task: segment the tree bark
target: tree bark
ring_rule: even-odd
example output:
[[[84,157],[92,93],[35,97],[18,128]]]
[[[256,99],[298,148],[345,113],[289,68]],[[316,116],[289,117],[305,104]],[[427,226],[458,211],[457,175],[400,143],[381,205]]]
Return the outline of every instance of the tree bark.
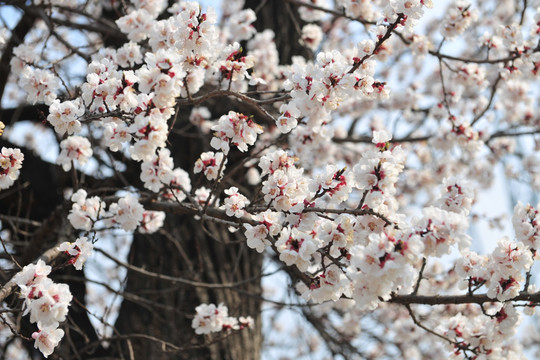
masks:
[[[135,235],[129,257],[130,263],[154,272],[206,283],[225,283],[253,279],[242,287],[231,289],[204,289],[175,284],[169,281],[153,278],[129,271],[125,292],[146,298],[145,303],[124,299],[116,327],[121,334],[144,333],[180,346],[187,347],[186,351],[174,352],[174,356],[163,351],[162,344],[137,338],[131,340],[132,351],[142,358],[163,359],[240,359],[259,358],[261,342],[260,311],[260,281],[261,257],[245,248],[243,244],[229,244],[240,237],[228,234],[227,229],[209,224],[224,243],[219,242],[204,233],[200,221],[184,216],[169,216],[165,228],[168,234],[163,231],[157,236]],[[255,320],[255,328],[237,333],[211,346],[189,349],[190,345],[197,345],[209,340],[195,334],[191,326],[191,320],[197,306],[203,303],[223,303],[229,307],[229,316],[251,315]],[[124,353],[128,353],[129,349],[124,346]]]

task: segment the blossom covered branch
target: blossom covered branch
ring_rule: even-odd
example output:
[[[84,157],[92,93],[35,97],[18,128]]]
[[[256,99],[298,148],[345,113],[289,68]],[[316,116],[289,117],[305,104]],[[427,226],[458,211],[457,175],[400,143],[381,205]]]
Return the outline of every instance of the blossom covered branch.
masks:
[[[540,301],[540,293],[531,281],[532,268],[539,256],[539,207],[519,202],[513,203],[512,236],[495,240],[488,251],[478,253],[469,225],[477,219],[477,192],[490,186],[500,162],[509,178],[528,183],[532,190],[540,189],[540,162],[537,144],[540,120],[537,114],[540,16],[526,1],[519,13],[506,1],[491,5],[463,0],[450,1],[439,19],[429,11],[440,4],[422,0],[355,1],[345,0],[284,1],[299,29],[295,45],[313,54],[312,60],[293,55],[290,64],[280,63],[275,31],[256,29],[258,10],[233,0],[220,13],[192,1],[136,0],[109,4],[99,1],[65,3],[59,0],[32,1],[32,5],[14,1],[12,9],[21,9],[33,19],[0,31],[1,65],[10,61],[10,79],[0,77],[2,94],[7,85],[17,90],[9,102],[45,105],[49,112],[39,114],[58,146],[55,162],[59,171],[69,172],[71,180],[62,190],[62,230],[70,239],[57,244],[44,254],[47,260],[24,265],[0,290],[1,302],[17,290],[23,315],[38,327],[31,338],[45,357],[61,346],[73,296],[68,285],[50,279],[64,268],[84,269],[96,252],[128,271],[128,278],[138,275],[195,289],[202,302],[182,312],[194,334],[188,342],[196,349],[212,344],[213,333],[244,334],[260,326],[227,295],[199,295],[206,291],[234,291],[260,280],[260,276],[239,277],[262,253],[289,276],[306,318],[335,353],[359,355],[360,320],[369,318],[401,335],[412,325],[438,339],[455,358],[508,358],[522,356],[523,349],[511,345],[523,314],[531,315]],[[170,241],[190,271],[153,271],[107,252],[118,233]],[[38,238],[22,226],[45,223],[24,218],[20,210],[2,214],[6,259],[24,258],[16,251],[21,236]],[[14,190],[28,161],[20,149],[2,146],[0,156],[0,191]],[[222,266],[215,255],[202,255],[201,238],[234,247],[234,261],[223,266],[227,276],[209,276],[204,271]],[[403,358],[415,358],[403,350],[406,337],[386,338],[369,328],[382,356],[396,356],[387,349],[399,348]],[[173,218],[189,224],[194,243],[186,246],[185,231],[172,231]],[[412,305],[446,305],[448,311],[413,309]],[[178,352],[183,348],[163,339],[163,346]],[[58,257],[64,261],[58,269],[46,264]],[[86,177],[104,181],[92,189]],[[10,123],[6,136],[17,136]],[[419,337],[417,351],[427,347]],[[149,334],[146,340],[160,342]]]

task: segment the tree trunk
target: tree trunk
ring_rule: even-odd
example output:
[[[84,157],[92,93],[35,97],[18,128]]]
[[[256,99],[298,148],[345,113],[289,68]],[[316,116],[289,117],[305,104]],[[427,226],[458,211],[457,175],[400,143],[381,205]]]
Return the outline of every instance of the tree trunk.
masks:
[[[261,342],[260,295],[261,290],[260,283],[261,256],[250,251],[242,244],[227,244],[240,238],[229,234],[226,228],[212,224],[206,224],[219,234],[221,243],[204,233],[200,221],[184,216],[169,216],[165,228],[168,234],[164,236],[164,231],[156,236],[135,235],[129,257],[130,263],[157,273],[208,283],[228,283],[254,279],[243,286],[232,289],[207,289],[187,286],[138,274],[129,271],[126,292],[143,297],[146,300],[142,303],[127,299],[124,300],[117,323],[117,330],[123,334],[144,333],[183,347],[189,347],[186,351],[178,352],[173,356],[164,351],[161,343],[135,338],[131,340],[131,345],[138,358],[167,359],[173,358],[184,359],[259,359]],[[207,347],[189,349],[190,345],[196,345],[202,343],[203,337],[196,335],[191,327],[191,320],[197,306],[202,303],[223,303],[229,307],[229,316],[251,315],[255,320],[256,326],[252,329],[234,334],[225,340]],[[129,344],[123,350],[129,352]]]

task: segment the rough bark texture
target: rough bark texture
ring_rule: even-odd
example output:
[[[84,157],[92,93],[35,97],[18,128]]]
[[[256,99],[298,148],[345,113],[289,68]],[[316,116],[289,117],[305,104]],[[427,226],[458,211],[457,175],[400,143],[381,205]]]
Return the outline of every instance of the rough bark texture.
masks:
[[[286,0],[245,0],[245,8],[250,8],[256,10],[257,20],[254,25],[259,32],[265,29],[272,29],[275,34],[275,43],[278,50],[280,62],[282,64],[290,64],[293,56],[300,55],[307,59],[313,58],[313,52],[299,44],[298,40],[301,34],[301,27],[305,24],[298,15],[297,6],[289,4]]]
[[[150,300],[146,305],[124,299],[116,327],[122,334],[145,333],[175,344],[186,346],[200,342],[200,337],[195,335],[191,327],[191,316],[195,307],[202,303],[223,303],[229,306],[230,315],[252,315],[256,323],[260,324],[259,309],[260,281],[257,277],[261,267],[261,257],[248,252],[242,244],[233,245],[225,243],[231,240],[229,232],[225,228],[216,229],[221,235],[222,244],[205,234],[199,222],[188,217],[170,216],[166,222],[171,236],[158,235],[150,237],[136,236],[132,245],[129,261],[133,264],[155,272],[209,283],[232,282],[252,278],[256,278],[242,288],[209,290],[178,285],[170,282],[129,273],[126,291]],[[134,352],[143,358],[164,359],[174,358],[183,359],[258,359],[260,352],[261,338],[260,327],[256,325],[255,329],[238,333],[212,346],[188,350],[172,355],[162,351],[161,343],[135,339],[131,341]]]

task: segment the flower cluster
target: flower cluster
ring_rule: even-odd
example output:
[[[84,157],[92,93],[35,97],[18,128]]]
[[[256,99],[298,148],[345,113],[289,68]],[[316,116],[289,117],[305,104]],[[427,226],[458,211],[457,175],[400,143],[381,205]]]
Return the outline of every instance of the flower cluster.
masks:
[[[165,199],[173,200],[177,202],[181,202],[186,199],[187,195],[191,190],[191,181],[188,173],[184,170],[180,168],[175,168],[172,172],[172,178],[168,184],[169,188],[164,192],[163,197]]]
[[[312,255],[318,250],[317,241],[315,234],[295,228],[285,227],[282,230],[278,239],[274,245],[279,253],[279,259],[289,266],[294,265],[301,271],[307,271]]]
[[[453,116],[448,117],[449,123],[444,126],[438,136],[432,139],[432,143],[443,150],[449,151],[456,146],[466,153],[473,154],[479,151],[482,147],[483,143],[479,132],[473,128],[469,122],[462,118],[457,118]]]
[[[68,135],[72,135],[81,131],[81,122],[78,120],[84,115],[85,109],[82,105],[80,100],[60,102],[59,100],[54,100],[49,108],[49,114],[47,117],[47,121],[53,126],[55,131],[61,136],[67,132]]]
[[[356,245],[350,249],[351,259],[347,272],[353,283],[353,297],[360,308],[365,309],[375,309],[381,299],[389,299],[392,292],[409,292],[413,283],[415,271],[413,265],[422,252],[424,246],[418,237],[410,236],[406,233],[397,231],[378,233],[372,233],[368,235],[367,243]]]
[[[353,296],[352,291],[352,284],[345,274],[338,266],[332,264],[326,268],[321,273],[314,277],[309,287],[305,287],[300,285],[296,287],[300,292],[305,300],[311,300],[318,303],[322,303],[326,301],[338,301],[343,296],[349,297]]]
[[[433,256],[440,257],[451,252],[453,245],[458,244],[459,248],[465,250],[470,244],[471,238],[466,232],[468,228],[468,221],[464,214],[444,210],[437,207],[431,206],[423,209],[423,217],[416,220],[414,224],[415,232],[415,236],[421,237],[425,247],[424,252],[427,256]]]
[[[140,177],[144,184],[145,188],[157,193],[165,184],[169,184],[175,180],[173,169],[174,166],[172,157],[170,155],[170,149],[163,148],[159,150],[157,155],[155,155],[148,160],[143,161],[141,167],[141,173]]]
[[[533,257],[529,249],[522,242],[513,242],[506,239],[501,239],[492,253],[488,255],[483,256],[471,251],[465,252],[463,257],[456,262],[456,270],[460,276],[469,281],[464,284],[471,288],[477,288],[480,286],[485,285],[487,289],[487,296],[500,301],[505,301],[513,298],[517,296],[523,287],[525,280],[523,273],[530,270],[533,262]]]
[[[94,225],[105,213],[105,207],[106,205],[97,195],[87,199],[87,193],[84,189],[80,189],[72,195],[71,200],[73,203],[72,208],[68,216],[68,219],[73,227],[80,230],[90,231]]]
[[[457,213],[463,213],[465,216],[469,214],[471,208],[474,200],[474,191],[472,185],[469,181],[452,177],[443,179],[443,185],[442,196],[437,202],[441,209]]]
[[[498,304],[489,309],[489,320],[484,314],[466,316],[460,313],[446,320],[435,329],[456,342],[448,347],[458,356],[463,356],[468,357],[466,351],[474,350],[479,358],[507,359],[514,358],[520,358],[519,353],[519,349],[512,349],[507,346],[503,346],[506,340],[516,332],[516,327],[521,321],[521,316],[510,302],[503,304]]]
[[[225,166],[227,162],[227,158],[225,157],[223,152],[203,152],[200,156],[195,163],[193,172],[196,174],[201,172],[205,175],[208,180],[214,180],[222,177],[225,169]]]
[[[216,308],[216,304],[201,304],[195,308],[196,314],[192,322],[192,327],[195,331],[196,334],[207,334],[215,332],[234,330],[239,330],[253,327],[253,320],[250,316],[237,318],[228,316],[228,308],[223,304],[219,304]]]
[[[225,60],[220,60],[216,62],[216,66],[219,70],[222,80],[227,80],[227,85],[231,82],[237,82],[243,80],[247,77],[249,77],[247,70],[252,68],[254,64],[254,59],[252,55],[245,56],[241,54],[242,50],[239,43],[235,43],[223,49],[220,58]]]
[[[512,222],[517,240],[523,243],[534,251],[540,248],[540,231],[539,227],[540,223],[540,217],[538,209],[529,204],[525,205],[520,202],[514,207],[514,213],[512,218]]]
[[[260,159],[259,166],[262,170],[262,176],[269,174],[268,179],[262,182],[262,190],[265,202],[274,206],[277,211],[301,211],[304,207],[304,201],[309,197],[308,184],[308,180],[302,176],[303,170],[295,167],[293,158],[288,155],[284,150],[277,150],[264,156]]]
[[[165,218],[165,213],[160,211],[144,211],[143,214],[140,226],[139,225],[138,231],[141,233],[150,234],[155,232],[159,230],[163,226]]]
[[[305,46],[314,51],[317,49],[323,38],[323,33],[321,29],[318,25],[312,24],[306,24],[302,29],[302,35],[300,41]]]
[[[252,118],[242,114],[231,111],[226,115],[221,116],[217,124],[211,128],[214,132],[214,136],[209,144],[215,149],[221,150],[226,155],[228,154],[231,144],[237,147],[240,151],[244,152],[248,150],[248,145],[252,145],[256,142],[257,134],[262,134],[263,130],[261,126],[254,122]]]
[[[403,17],[400,24],[405,26],[405,31],[410,32],[414,29],[413,28],[418,22],[424,13],[423,8],[425,6],[429,8],[433,6],[431,0],[426,1],[422,0],[391,0],[389,5],[384,10],[386,18],[389,22],[395,22],[399,15]]]
[[[124,143],[129,143],[133,138],[131,134],[130,135],[130,130],[127,124],[117,118],[105,118],[102,125],[104,129],[103,140],[104,145],[108,147],[111,151],[116,152],[122,149]]]
[[[445,19],[441,25],[441,33],[447,38],[451,39],[462,33],[476,21],[478,17],[478,13],[475,9],[471,9],[471,4],[466,0],[457,0],[450,4]]]
[[[51,71],[43,69],[38,69],[27,65],[22,70],[19,75],[19,85],[27,94],[27,102],[34,104],[37,102],[42,102],[49,105],[57,98],[56,92],[60,87],[60,79],[54,75]]]
[[[67,218],[75,229],[89,231],[95,227],[96,222],[103,220],[106,227],[119,227],[126,231],[135,231],[137,227],[142,226],[142,232],[154,232],[163,224],[163,220],[160,215],[147,214],[146,222],[142,224],[145,212],[144,207],[139,203],[138,198],[129,193],[122,195],[118,202],[112,202],[106,210],[106,203],[100,197],[96,196],[88,198],[85,190],[81,189],[72,195],[71,199],[73,202],[72,208]],[[150,220],[156,216],[155,222]]]
[[[112,203],[109,207],[107,215],[111,217],[110,221],[111,225],[116,224],[126,231],[134,231],[139,225],[143,219],[144,207],[139,203],[137,198],[128,193],[117,202],[119,203]]]
[[[157,149],[165,147],[165,142],[167,138],[168,130],[165,113],[156,108],[151,109],[147,109],[148,113],[144,112],[137,115],[128,129],[128,131],[135,140],[134,144],[129,147],[132,159],[139,161],[149,161],[154,157]],[[126,135],[124,139],[129,139]],[[147,105],[151,105],[150,101]]]
[[[256,34],[247,44],[248,54],[253,56],[255,66],[252,68],[251,77],[251,83],[258,82],[261,89],[274,90],[278,90],[278,84],[275,80],[279,78],[281,74],[279,64],[279,56],[274,39],[274,34],[272,30],[268,29]]]
[[[355,187],[365,193],[364,201],[361,207],[371,209],[381,214],[388,216],[392,215],[397,209],[398,205],[394,196],[396,192],[395,184],[404,167],[405,155],[400,146],[390,149],[390,145],[391,135],[382,129],[381,131],[374,131],[372,141],[376,146],[378,150],[369,150],[363,153],[361,158],[352,170],[354,174]]]
[[[10,148],[2,147],[0,154],[0,189],[6,189],[13,185],[14,181],[19,177],[20,169],[22,167],[22,163],[24,159],[24,155],[19,149],[15,148]]]
[[[266,211],[253,216],[253,220],[257,221],[260,223],[254,226],[248,223],[244,223],[245,231],[244,233],[247,240],[247,246],[258,251],[256,252],[262,253],[266,247],[271,245],[271,242],[266,238],[269,236],[277,236],[280,232],[282,228],[281,223],[284,215],[280,212],[274,212],[270,210],[266,210]]]
[[[20,287],[20,297],[24,299],[24,315],[29,313],[31,323],[37,323],[38,331],[32,334],[32,338],[36,340],[34,346],[40,350],[46,358],[51,354],[65,333],[59,327],[59,323],[65,320],[72,297],[69,288],[66,284],[57,284],[47,277],[51,271],[51,267],[45,264],[41,259],[35,264],[31,264],[26,266],[18,273],[13,277],[12,281]]]
[[[315,9],[308,7],[304,7],[300,6],[298,10],[301,19],[307,22],[312,22],[321,20],[325,16],[325,12]],[[309,2],[314,5],[324,8],[331,8],[329,0],[314,0],[306,1],[308,0],[303,0],[303,2]]]
[[[236,13],[229,17],[224,32],[228,33],[228,38],[237,41],[241,41],[250,39],[256,32],[255,28],[252,24],[256,19],[256,13],[251,9],[245,9]]]
[[[368,1],[346,0],[336,0],[336,4],[343,8],[346,15],[355,18],[360,18],[365,20],[374,22],[378,18],[381,16],[375,7],[373,3]]]
[[[145,9],[142,8],[137,10],[132,11],[128,14],[121,18],[116,21],[116,23],[120,29],[128,35],[129,40],[134,41],[141,41],[147,39],[147,34],[151,31],[154,17]]]
[[[224,201],[222,207],[226,212],[227,216],[233,216],[239,218],[245,215],[245,212],[244,208],[249,204],[249,200],[243,195],[238,192],[238,188],[234,187],[225,190],[224,192],[227,196]]]
[[[348,72],[351,67],[345,57],[337,51],[323,52],[318,54],[315,63],[294,63],[287,75],[287,79],[283,85],[285,89],[290,91],[292,98],[288,105],[281,108],[281,115],[275,122],[282,132],[287,132],[294,127],[300,114],[309,118],[311,125],[319,125],[317,120],[337,108],[343,100],[352,97],[365,96],[373,93],[374,89],[372,85],[374,82],[373,78],[375,67],[372,61],[368,60],[353,73]]]
[[[317,206],[320,198],[327,196],[329,200],[324,202],[325,205],[336,204],[336,205],[347,200],[352,190],[352,173],[345,168],[341,169],[335,165],[327,165],[323,172],[315,176],[315,177],[309,185],[309,190],[315,194],[315,205]]]
[[[76,161],[81,165],[84,165],[92,155],[93,153],[90,142],[87,138],[79,136],[70,136],[61,142],[60,145],[61,150],[56,161],[57,164],[61,165],[65,172],[71,169],[73,163]]]
[[[539,126],[535,81],[540,69],[538,41],[540,18],[525,1],[518,15],[511,1],[491,2],[452,0],[441,19],[434,15],[416,34],[413,30],[432,0],[303,0],[293,7],[307,24],[295,30],[308,58],[290,56],[277,51],[283,40],[269,29],[258,33],[254,25],[257,11],[265,12],[266,6],[242,10],[243,0],[227,1],[219,23],[215,11],[204,11],[197,2],[156,0],[131,0],[119,9],[116,25],[129,41],[116,48],[100,48],[103,42],[66,48],[50,46],[63,35],[64,27],[38,25],[13,51],[12,78],[28,102],[49,105],[47,121],[62,138],[57,162],[66,170],[89,161],[96,150],[94,165],[106,177],[124,159],[139,162],[143,189],[115,187],[116,203],[78,189],[71,197],[70,224],[85,235],[56,247],[80,270],[91,253],[97,232],[115,229],[152,234],[164,225],[165,212],[146,211],[139,199],[177,204],[196,218],[212,217],[219,208],[243,229],[247,246],[260,253],[269,251],[302,275],[296,289],[306,301],[323,303],[320,309],[337,309],[335,317],[346,313],[338,327],[347,336],[360,334],[360,326],[345,330],[365,311],[383,307],[373,318],[396,326],[397,348],[404,349],[403,358],[431,357],[403,347],[403,338],[421,340],[408,332],[411,314],[388,308],[383,302],[404,295],[443,295],[459,287],[473,296],[481,288],[496,305],[484,303],[481,311],[448,306],[445,314],[433,310],[441,338],[448,337],[454,357],[512,358],[515,354],[502,344],[519,322],[519,315],[510,303],[521,291],[530,291],[528,280],[540,243],[538,209],[518,203],[512,219],[516,240],[501,239],[490,254],[482,255],[470,250],[469,217],[475,200],[475,186],[490,184],[497,159],[511,152],[508,173],[521,180],[527,177],[509,167],[519,162],[535,187],[540,188],[540,162],[536,154],[540,143],[514,140],[535,133]],[[50,268],[40,261],[15,276],[25,302],[24,310],[40,330],[32,335],[43,354],[47,357],[63,335],[57,324],[65,319],[70,296],[66,288],[47,279]],[[251,326],[252,319],[229,317],[225,305],[198,305],[192,325],[198,335]],[[191,169],[176,168],[168,143],[191,133],[209,141]],[[234,95],[240,112],[248,104],[276,121],[265,129],[254,118],[232,110],[216,120],[207,108],[192,108],[188,124],[185,109]],[[2,148],[0,159],[0,189],[8,188],[18,178],[23,156],[19,149]],[[75,52],[89,64],[74,92],[65,68]],[[461,255],[443,281],[434,259],[459,251]],[[35,0],[35,4],[47,4],[51,15],[64,0]],[[213,182],[212,190],[203,186],[192,187],[190,176],[200,173],[200,183]],[[469,30],[472,36],[457,47],[446,44]],[[354,20],[370,25],[365,34],[356,32]],[[248,200],[234,185],[253,187],[243,193],[259,194]],[[233,172],[248,167],[247,184]],[[9,31],[0,30],[0,47],[6,44]],[[96,5],[88,9],[114,9],[117,4]],[[109,159],[100,157],[106,149],[117,153]],[[230,176],[225,177],[226,165],[234,163]],[[392,94],[384,81],[392,82]],[[441,195],[433,197],[441,183]],[[421,344],[416,349],[431,351]]]

